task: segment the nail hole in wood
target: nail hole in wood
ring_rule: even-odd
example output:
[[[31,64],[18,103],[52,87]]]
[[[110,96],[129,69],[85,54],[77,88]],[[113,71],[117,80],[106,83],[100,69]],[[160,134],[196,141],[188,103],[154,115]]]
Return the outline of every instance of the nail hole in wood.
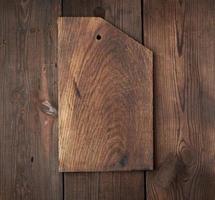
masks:
[[[31,159],[31,163],[35,162],[34,161],[34,157],[32,155]]]
[[[101,40],[101,35],[98,34],[96,37],[97,40]]]

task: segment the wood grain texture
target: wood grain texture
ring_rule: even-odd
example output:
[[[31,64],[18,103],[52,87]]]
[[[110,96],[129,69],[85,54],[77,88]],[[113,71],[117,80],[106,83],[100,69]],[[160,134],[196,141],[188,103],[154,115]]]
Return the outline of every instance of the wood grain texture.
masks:
[[[58,1],[38,0],[39,1],[23,0],[18,1],[8,0],[1,0],[0,5],[0,100],[0,184],[0,199],[3,200],[49,200],[47,199],[60,200],[62,195],[61,190],[60,176],[58,172],[57,151],[57,134],[55,120],[56,111],[53,105],[57,105],[57,83],[56,52]]]
[[[118,199],[127,200],[144,200],[145,193],[144,192],[144,176],[141,176],[141,172],[103,172],[101,173],[65,173],[65,200],[71,200],[75,199],[82,200],[120,200]]]
[[[154,74],[155,80],[154,84],[155,90],[154,89],[155,102],[154,107],[155,111],[154,115],[155,129],[155,153],[156,157],[155,164],[156,171],[148,173],[147,180],[147,193],[148,199],[166,199],[213,200],[215,192],[215,161],[214,157],[215,149],[215,108],[215,46],[214,42],[215,30],[215,1],[211,0],[189,0],[173,1],[169,0],[165,1],[161,0],[144,0],[143,10],[144,16],[144,41],[146,46],[152,49],[154,56]]]
[[[153,169],[152,101],[152,52],[112,25],[101,18],[87,17],[59,18],[58,24],[59,30],[58,40],[59,44],[58,62],[59,70],[59,163],[61,171],[113,171]]]
[[[121,199],[126,200],[145,200],[145,195],[144,172],[114,172],[112,173],[64,173],[64,195],[66,200],[70,200],[78,197],[81,200],[99,199],[112,200],[117,200]],[[99,16],[104,18],[121,29],[122,30],[142,43],[142,33],[141,10],[141,0],[132,0],[134,1],[126,0],[93,0],[83,1],[75,0],[71,1],[67,0],[63,0],[63,15],[70,16]],[[86,2],[89,2],[88,6],[84,6]],[[102,196],[103,193],[106,196]]]

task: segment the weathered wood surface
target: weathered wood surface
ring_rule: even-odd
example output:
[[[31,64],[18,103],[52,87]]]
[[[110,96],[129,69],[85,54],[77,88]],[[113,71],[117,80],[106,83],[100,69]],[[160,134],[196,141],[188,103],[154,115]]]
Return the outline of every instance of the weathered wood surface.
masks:
[[[215,31],[215,0],[184,0],[180,1],[144,0],[143,10],[144,18],[144,44],[154,52],[154,90],[155,102],[154,107],[155,137],[155,165],[156,171],[148,173],[147,180],[147,195],[148,199],[163,199],[214,200],[215,196],[215,122],[215,45],[214,41]]]
[[[152,88],[153,84],[152,75],[152,52],[136,41],[106,21],[101,18],[95,17],[64,17],[58,19],[58,63],[59,75],[58,80],[59,98],[59,167],[60,171],[68,172],[87,171],[120,171],[143,170],[149,170],[153,168],[152,97]]]
[[[57,134],[55,120],[56,110],[47,111],[50,106],[47,102],[49,102],[53,105],[57,105],[57,74],[56,61],[57,29],[58,1],[39,0],[35,1],[23,1],[1,0],[0,5],[0,100],[0,184],[0,200],[27,200],[31,199],[40,200],[60,200],[62,195],[61,190],[62,182],[58,172],[57,153]]]
[[[66,200],[75,199],[79,198],[81,200],[95,199],[96,200],[100,199],[113,200],[123,199],[124,200],[145,200],[145,191],[144,172],[115,172],[113,173],[64,173],[64,194]],[[104,18],[121,29],[140,42],[142,42],[141,8],[141,0],[132,0],[134,1],[126,0],[121,1],[115,0],[95,0],[83,1],[75,0],[71,1],[67,0],[63,0],[63,16],[99,16]]]

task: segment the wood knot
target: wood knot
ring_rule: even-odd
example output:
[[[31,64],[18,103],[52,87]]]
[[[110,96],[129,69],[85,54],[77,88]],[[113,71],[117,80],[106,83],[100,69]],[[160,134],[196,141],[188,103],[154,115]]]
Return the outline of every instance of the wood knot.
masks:
[[[7,41],[6,40],[2,40],[1,44],[0,42],[0,47],[6,46],[7,45]]]
[[[166,158],[164,162],[161,165],[156,173],[155,177],[156,181],[155,179],[156,184],[163,188],[166,188],[170,186],[176,179],[178,175],[184,174],[185,168],[185,166],[183,162],[177,158],[177,156],[173,154],[169,154]]]
[[[49,101],[46,100],[42,102],[40,106],[41,111],[46,114],[50,116],[55,117],[57,116],[57,110],[51,105]]]

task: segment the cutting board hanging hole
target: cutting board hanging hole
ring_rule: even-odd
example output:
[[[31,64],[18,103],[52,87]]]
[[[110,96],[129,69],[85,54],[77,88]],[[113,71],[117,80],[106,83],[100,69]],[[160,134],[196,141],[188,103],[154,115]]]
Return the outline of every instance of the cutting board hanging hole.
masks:
[[[101,38],[102,38],[100,34],[99,33],[96,37],[97,40],[101,40]]]

